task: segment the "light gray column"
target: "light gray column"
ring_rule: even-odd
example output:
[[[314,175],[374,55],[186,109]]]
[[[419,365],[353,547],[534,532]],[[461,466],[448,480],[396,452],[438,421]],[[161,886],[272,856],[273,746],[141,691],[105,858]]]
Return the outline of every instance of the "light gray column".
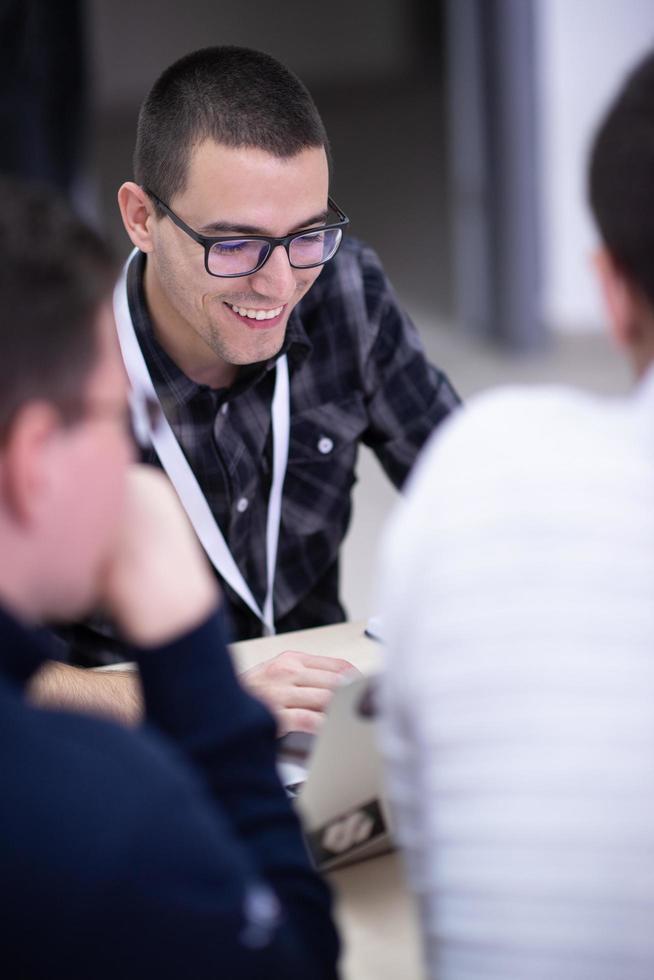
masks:
[[[533,0],[447,0],[446,54],[448,65],[448,131],[450,148],[455,280],[454,291],[458,319],[476,336],[492,339],[516,350],[534,349],[547,341],[540,315],[537,186],[537,132],[535,82],[535,26]]]

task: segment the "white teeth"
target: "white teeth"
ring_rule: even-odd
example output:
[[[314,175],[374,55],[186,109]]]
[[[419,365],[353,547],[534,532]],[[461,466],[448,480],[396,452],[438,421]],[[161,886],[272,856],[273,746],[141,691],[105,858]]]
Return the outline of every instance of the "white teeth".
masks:
[[[272,310],[259,310],[243,308],[232,304],[228,304],[237,314],[251,319],[262,320],[271,319],[279,315],[283,311],[283,306]]]

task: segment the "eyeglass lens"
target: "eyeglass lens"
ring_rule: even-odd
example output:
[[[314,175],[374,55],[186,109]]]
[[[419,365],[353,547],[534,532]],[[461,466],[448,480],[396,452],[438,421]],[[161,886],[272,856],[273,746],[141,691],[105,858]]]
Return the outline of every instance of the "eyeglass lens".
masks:
[[[216,243],[210,248],[208,260],[209,271],[219,276],[244,275],[257,269],[267,258],[271,248],[269,243],[253,239],[243,239]],[[335,228],[306,233],[293,238],[289,245],[288,252],[291,265],[298,268],[305,268],[319,265],[329,260],[335,254],[341,239],[342,232],[340,228]]]

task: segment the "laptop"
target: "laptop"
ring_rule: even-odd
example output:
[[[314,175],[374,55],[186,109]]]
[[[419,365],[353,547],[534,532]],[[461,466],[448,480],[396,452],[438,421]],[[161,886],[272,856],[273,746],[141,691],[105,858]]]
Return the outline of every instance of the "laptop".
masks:
[[[294,801],[302,822],[306,842],[315,865],[321,870],[329,870],[391,850],[392,844],[389,812],[384,790],[381,758],[377,745],[375,696],[377,677],[364,676],[340,687],[334,692],[320,733],[316,736],[291,732],[280,740],[278,763],[281,777]]]

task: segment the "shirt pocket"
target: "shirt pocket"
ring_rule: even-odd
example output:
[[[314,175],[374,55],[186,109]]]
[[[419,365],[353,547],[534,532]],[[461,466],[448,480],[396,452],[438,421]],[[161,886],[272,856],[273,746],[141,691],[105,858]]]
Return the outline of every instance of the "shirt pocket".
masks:
[[[284,491],[284,521],[301,533],[311,533],[332,525],[335,534],[339,534],[349,518],[351,489],[355,482],[355,470],[359,440],[367,425],[367,418],[362,396],[357,394],[336,402],[321,405],[292,415],[287,473]]]

